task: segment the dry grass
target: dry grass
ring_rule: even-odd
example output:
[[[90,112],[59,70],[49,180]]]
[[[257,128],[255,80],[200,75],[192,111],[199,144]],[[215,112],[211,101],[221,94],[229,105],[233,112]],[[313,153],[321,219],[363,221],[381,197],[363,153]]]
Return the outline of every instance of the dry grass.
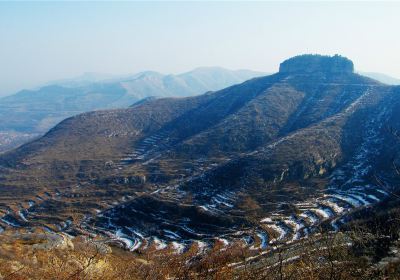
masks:
[[[371,249],[375,241],[385,233],[379,229],[368,231],[359,226],[351,231],[343,233],[327,233],[312,236],[297,243],[279,246],[272,251],[259,255],[262,251],[256,252],[244,247],[240,243],[233,244],[226,249],[219,242],[205,254],[199,254],[197,246],[193,246],[183,254],[175,254],[169,250],[157,251],[153,249],[133,253],[114,247],[100,246],[97,240],[91,240],[84,237],[75,237],[73,242],[56,247],[45,249],[36,245],[46,243],[40,232],[29,233],[24,232],[7,232],[1,236],[0,265],[0,279],[86,279],[90,280],[139,279],[217,279],[221,280],[236,279],[302,279],[306,280],[329,279],[400,279],[400,263],[398,259],[392,258],[387,254],[378,257],[376,253]],[[391,242],[396,245],[400,224],[396,224],[389,230],[397,232]],[[381,260],[385,260],[385,265],[381,265]]]

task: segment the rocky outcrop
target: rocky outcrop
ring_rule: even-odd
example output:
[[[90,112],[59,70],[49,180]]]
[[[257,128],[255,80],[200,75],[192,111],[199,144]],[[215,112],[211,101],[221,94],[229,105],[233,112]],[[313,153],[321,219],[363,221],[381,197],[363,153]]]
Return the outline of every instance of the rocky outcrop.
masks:
[[[339,55],[332,56],[312,55],[300,55],[286,60],[280,64],[279,73],[313,73],[317,72],[332,73],[354,73],[354,66],[352,61],[346,58]]]

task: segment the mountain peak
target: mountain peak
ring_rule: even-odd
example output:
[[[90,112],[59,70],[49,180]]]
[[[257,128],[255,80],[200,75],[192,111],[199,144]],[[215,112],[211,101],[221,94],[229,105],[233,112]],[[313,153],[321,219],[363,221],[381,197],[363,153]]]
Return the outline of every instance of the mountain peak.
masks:
[[[286,60],[280,64],[279,73],[312,73],[316,72],[333,73],[354,73],[354,66],[352,61],[345,57],[338,55],[331,56],[315,55],[308,54],[296,56]]]

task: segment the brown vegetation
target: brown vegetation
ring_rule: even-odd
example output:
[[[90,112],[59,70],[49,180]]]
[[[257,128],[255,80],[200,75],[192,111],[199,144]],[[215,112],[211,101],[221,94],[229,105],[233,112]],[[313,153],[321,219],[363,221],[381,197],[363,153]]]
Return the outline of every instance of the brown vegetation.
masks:
[[[388,202],[382,206],[382,210],[366,219],[358,219],[348,225],[344,232],[316,234],[292,244],[281,244],[264,252],[251,250],[238,243],[225,247],[219,242],[204,254],[200,254],[196,245],[182,254],[175,254],[168,250],[158,251],[150,248],[140,252],[128,252],[113,246],[112,250],[107,250],[108,246],[95,240],[79,237],[73,238],[73,246],[59,247],[45,249],[35,246],[39,241],[33,238],[11,238],[9,234],[2,235],[0,257],[0,279],[199,279],[305,279],[309,280],[320,279],[400,279],[400,259],[396,251],[399,247],[400,217],[399,200]]]

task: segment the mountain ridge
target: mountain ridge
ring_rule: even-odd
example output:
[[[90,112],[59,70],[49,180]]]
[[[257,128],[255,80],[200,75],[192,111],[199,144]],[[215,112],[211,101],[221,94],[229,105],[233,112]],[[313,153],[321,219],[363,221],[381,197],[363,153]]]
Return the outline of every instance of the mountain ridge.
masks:
[[[315,67],[312,55],[310,65],[304,63],[304,56],[296,65],[294,72],[280,72],[269,76],[257,78],[217,91],[193,97],[153,99],[130,108],[86,113],[65,120],[40,139],[0,156],[0,165],[3,171],[0,180],[1,200],[8,202],[3,208],[7,218],[28,225],[40,223],[55,231],[60,227],[71,233],[78,231],[73,224],[80,223],[86,231],[104,234],[123,233],[124,237],[141,244],[150,244],[154,238],[168,242],[179,242],[185,246],[204,235],[209,242],[217,238],[257,240],[254,231],[261,232],[271,243],[303,237],[323,222],[337,222],[331,226],[340,226],[338,221],[353,210],[385,199],[388,191],[376,185],[372,178],[376,176],[390,182],[391,167],[384,155],[393,154],[398,147],[391,144],[390,135],[383,130],[386,125],[399,129],[400,97],[399,87],[391,87],[349,71],[349,63],[343,63],[344,71],[337,71],[339,63],[334,58],[334,69]],[[24,222],[19,216],[21,201],[35,201]],[[72,214],[76,220],[67,229],[60,225],[71,219]],[[298,71],[301,63],[308,71]],[[18,197],[18,202],[12,198],[10,190]]]
[[[30,134],[35,137],[39,134],[43,134],[50,128],[65,118],[84,112],[102,109],[110,109],[127,107],[140,100],[149,96],[169,97],[176,96],[188,96],[197,95],[205,92],[223,88],[230,85],[241,82],[260,73],[249,71],[234,71],[215,67],[213,68],[201,68],[185,73],[177,75],[166,75],[150,71],[139,73],[130,77],[125,77],[108,80],[94,80],[75,83],[67,80],[54,84],[44,86],[37,90],[23,90],[11,96],[0,98],[0,131],[4,133],[11,132]],[[0,153],[2,149],[2,142],[0,142]]]

